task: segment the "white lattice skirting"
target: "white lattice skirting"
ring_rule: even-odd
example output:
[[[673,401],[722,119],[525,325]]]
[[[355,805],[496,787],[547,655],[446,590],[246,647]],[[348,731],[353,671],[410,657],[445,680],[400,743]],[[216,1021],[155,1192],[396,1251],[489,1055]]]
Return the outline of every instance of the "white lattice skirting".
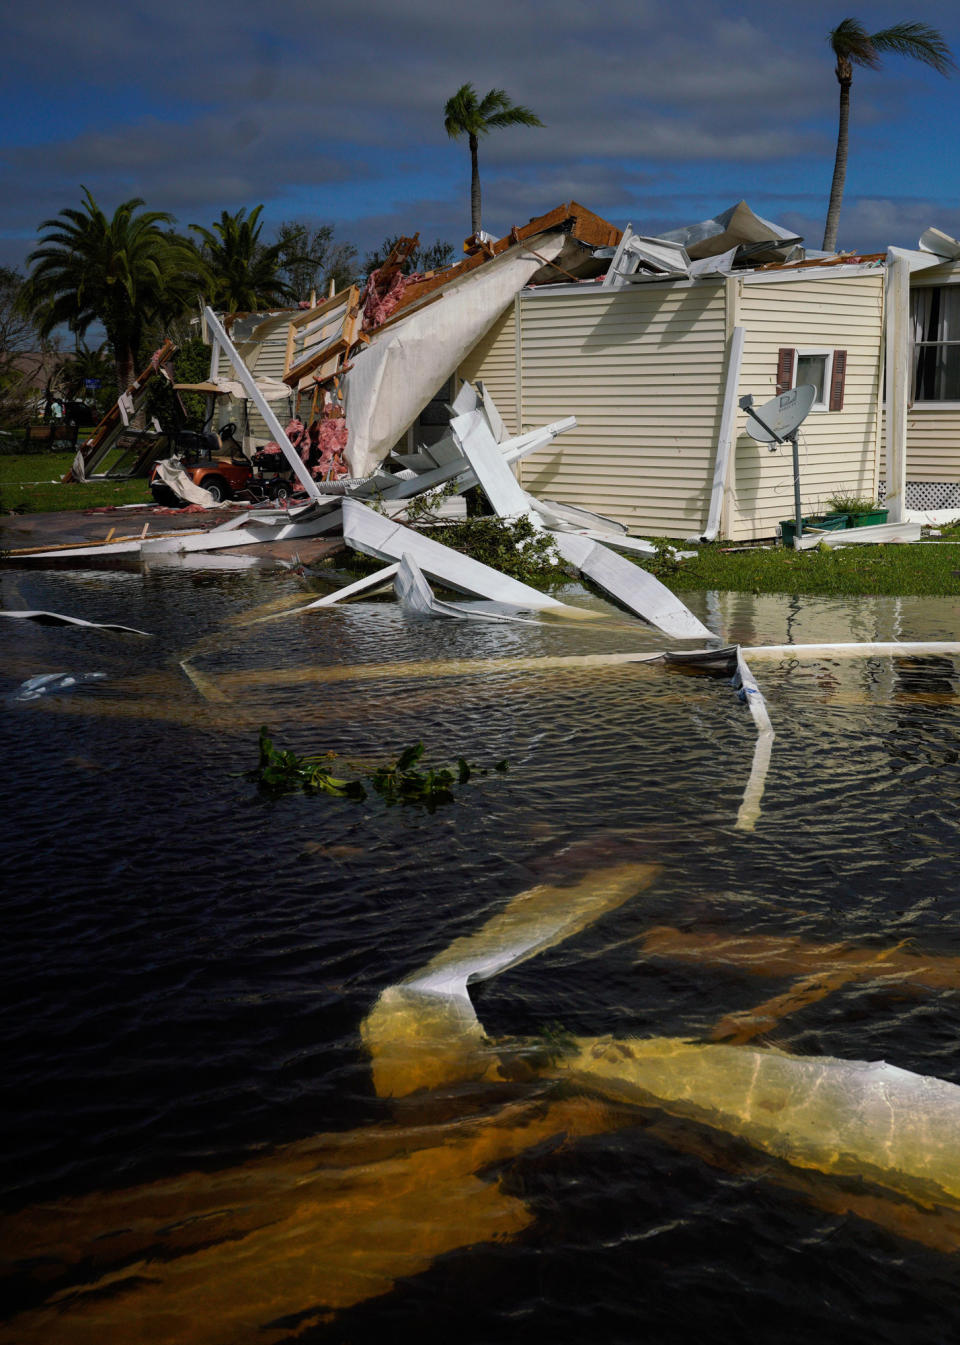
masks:
[[[906,481],[904,505],[907,509],[926,511],[960,508],[960,482],[932,482]],[[880,481],[878,492],[878,500],[882,503],[885,497],[885,481]]]

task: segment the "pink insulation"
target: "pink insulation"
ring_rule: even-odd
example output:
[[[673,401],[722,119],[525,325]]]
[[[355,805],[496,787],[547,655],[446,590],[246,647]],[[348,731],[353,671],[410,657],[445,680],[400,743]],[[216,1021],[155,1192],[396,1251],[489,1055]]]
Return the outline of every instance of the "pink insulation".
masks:
[[[387,320],[397,308],[407,286],[414,281],[423,278],[418,274],[406,276],[398,270],[387,278],[381,279],[381,269],[374,269],[368,278],[360,300],[363,313],[363,330],[369,330],[380,325]]]

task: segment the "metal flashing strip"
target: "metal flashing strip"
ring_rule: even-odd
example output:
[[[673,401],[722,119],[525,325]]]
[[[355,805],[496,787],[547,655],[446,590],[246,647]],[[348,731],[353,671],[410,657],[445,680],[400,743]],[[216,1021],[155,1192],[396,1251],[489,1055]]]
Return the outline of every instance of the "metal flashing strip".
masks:
[[[743,649],[737,646],[737,673],[734,682],[750,709],[758,734],[750,774],[736,820],[736,828],[740,830],[753,830],[761,810],[761,802],[770,762],[775,734],[767,711],[765,699],[745,659]]]
[[[875,261],[826,266],[811,265],[810,267],[779,271],[746,271],[739,275],[746,283],[775,283],[815,279],[824,279],[874,273],[883,274],[884,266]]]

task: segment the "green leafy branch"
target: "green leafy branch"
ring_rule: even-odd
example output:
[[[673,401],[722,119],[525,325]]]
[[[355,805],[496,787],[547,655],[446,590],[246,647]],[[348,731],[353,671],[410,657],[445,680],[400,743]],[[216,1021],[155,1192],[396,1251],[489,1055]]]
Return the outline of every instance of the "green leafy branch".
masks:
[[[454,801],[453,786],[466,784],[474,774],[486,775],[493,771],[504,773],[509,768],[505,758],[492,767],[479,769],[460,757],[455,768],[448,767],[417,769],[425,748],[421,741],[403,751],[394,763],[378,767],[366,775],[367,783],[389,804],[420,804],[432,812],[437,806]],[[261,792],[276,797],[301,791],[313,795],[321,793],[362,802],[367,796],[367,791],[359,779],[347,780],[333,776],[328,769],[331,754],[302,756],[294,752],[276,749],[265,726],[260,729],[258,767],[248,775],[256,781]]]

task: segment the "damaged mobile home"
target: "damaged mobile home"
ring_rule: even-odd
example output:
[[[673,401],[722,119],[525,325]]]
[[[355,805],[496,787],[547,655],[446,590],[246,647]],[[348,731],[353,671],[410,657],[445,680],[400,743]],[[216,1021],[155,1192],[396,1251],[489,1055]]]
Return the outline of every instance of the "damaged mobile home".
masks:
[[[397,377],[384,382],[391,342],[381,339],[379,358],[343,376],[351,473],[365,476],[391,447],[412,458],[444,437],[451,401],[463,381],[480,382],[491,394],[510,435],[571,413],[578,425],[562,442],[519,468],[519,482],[533,494],[600,513],[635,533],[741,541],[772,537],[790,509],[793,474],[789,453],[770,453],[747,436],[739,399],[751,394],[758,403],[806,382],[816,387],[815,403],[802,432],[803,509],[815,513],[835,493],[883,499],[892,523],[960,500],[960,458],[948,448],[952,431],[947,310],[960,266],[946,258],[951,243],[933,230],[924,237],[942,252],[893,250],[869,256],[804,254],[799,239],[740,204],[712,220],[655,240],[616,230],[571,203],[572,236],[587,235],[528,278],[454,366],[451,357],[433,366],[430,392],[412,396],[406,375],[419,364],[420,350],[392,356]],[[274,339],[262,321],[243,350],[267,374],[293,382],[280,314]],[[446,272],[404,289],[390,323],[432,305],[421,321],[422,334],[438,326]],[[297,381],[298,394],[309,388],[310,368]],[[884,385],[892,389],[887,415],[881,402]],[[489,294],[497,290],[492,272],[485,279]],[[466,274],[482,273],[476,256]]]
[[[190,388],[208,393],[211,416],[238,423],[246,457],[273,453],[275,467],[318,504],[339,479],[341,493],[399,468],[435,473],[461,456],[450,435],[451,406],[464,383],[478,383],[498,441],[571,416],[577,421],[561,441],[515,468],[521,487],[556,508],[584,508],[631,534],[745,541],[773,537],[791,509],[794,472],[789,452],[770,450],[747,435],[743,398],[760,403],[806,383],[816,390],[801,442],[802,509],[816,514],[837,494],[882,499],[892,524],[903,524],[915,511],[960,508],[960,458],[953,447],[960,394],[950,336],[960,245],[930,229],[917,252],[895,248],[872,256],[805,254],[801,239],[753,213],[743,202],[713,219],[653,239],[622,231],[571,201],[494,243],[469,240],[465,260],[441,271],[407,277],[402,268],[417,239],[403,239],[361,292],[355,285],[305,310],[203,317],[212,349],[209,381]],[[100,431],[78,456],[78,471],[92,470],[111,437]],[[109,428],[113,435],[129,419],[123,397]]]

